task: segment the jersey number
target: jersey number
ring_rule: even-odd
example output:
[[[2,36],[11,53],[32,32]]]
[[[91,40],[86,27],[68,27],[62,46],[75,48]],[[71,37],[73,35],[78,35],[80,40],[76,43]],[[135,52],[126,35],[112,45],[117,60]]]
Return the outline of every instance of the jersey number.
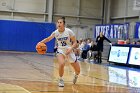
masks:
[[[62,46],[66,46],[68,44],[64,41],[61,42]]]

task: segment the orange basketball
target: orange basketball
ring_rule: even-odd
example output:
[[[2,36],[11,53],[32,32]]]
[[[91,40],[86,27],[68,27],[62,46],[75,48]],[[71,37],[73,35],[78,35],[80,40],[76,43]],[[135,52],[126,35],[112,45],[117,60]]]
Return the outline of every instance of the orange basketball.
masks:
[[[37,53],[40,54],[46,54],[47,48],[46,44],[42,43],[38,43],[36,46]]]

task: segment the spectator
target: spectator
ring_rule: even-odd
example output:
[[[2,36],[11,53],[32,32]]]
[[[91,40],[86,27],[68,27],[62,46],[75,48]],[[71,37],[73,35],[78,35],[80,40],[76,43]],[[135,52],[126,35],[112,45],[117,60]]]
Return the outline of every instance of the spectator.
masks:
[[[89,39],[87,39],[87,43],[91,48],[91,40]]]
[[[83,41],[84,47],[82,49],[82,54],[81,55],[84,60],[87,59],[87,52],[89,51],[90,47],[85,40],[84,43]]]
[[[91,45],[90,49],[88,53],[88,57],[91,62],[93,57],[94,61],[95,62],[97,58],[97,46],[95,42],[93,41],[91,41]]]
[[[106,40],[111,44],[109,45],[112,45],[110,40],[105,37],[101,31],[98,37],[97,35],[96,41],[97,43],[98,57],[98,63],[101,63],[102,61],[101,56],[102,58],[103,46],[103,41]]]
[[[130,44],[130,39],[128,39],[130,38],[126,39],[125,44]]]
[[[140,40],[137,40],[136,44],[139,45],[140,45]]]
[[[130,44],[136,45],[136,41],[134,41]]]

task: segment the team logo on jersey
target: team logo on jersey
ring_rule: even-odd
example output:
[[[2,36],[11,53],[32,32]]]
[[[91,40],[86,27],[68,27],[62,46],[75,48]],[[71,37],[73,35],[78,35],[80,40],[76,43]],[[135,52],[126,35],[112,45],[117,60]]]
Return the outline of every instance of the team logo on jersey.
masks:
[[[68,40],[68,37],[61,37],[63,38],[58,38],[59,41],[63,41]]]

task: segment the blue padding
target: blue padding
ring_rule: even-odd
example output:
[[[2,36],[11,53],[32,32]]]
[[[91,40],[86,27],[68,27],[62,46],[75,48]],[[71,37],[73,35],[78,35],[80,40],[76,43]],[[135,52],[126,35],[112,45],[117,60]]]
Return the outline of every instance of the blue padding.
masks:
[[[35,48],[35,47],[38,42],[46,37],[48,37],[56,28],[55,24],[53,23],[44,23],[30,22],[14,21],[4,20],[0,20],[0,50],[4,50],[17,51],[26,51],[31,52],[36,51]],[[54,39],[48,43],[47,44],[48,49],[47,52],[53,52],[55,42],[54,44],[55,39],[54,41]]]

